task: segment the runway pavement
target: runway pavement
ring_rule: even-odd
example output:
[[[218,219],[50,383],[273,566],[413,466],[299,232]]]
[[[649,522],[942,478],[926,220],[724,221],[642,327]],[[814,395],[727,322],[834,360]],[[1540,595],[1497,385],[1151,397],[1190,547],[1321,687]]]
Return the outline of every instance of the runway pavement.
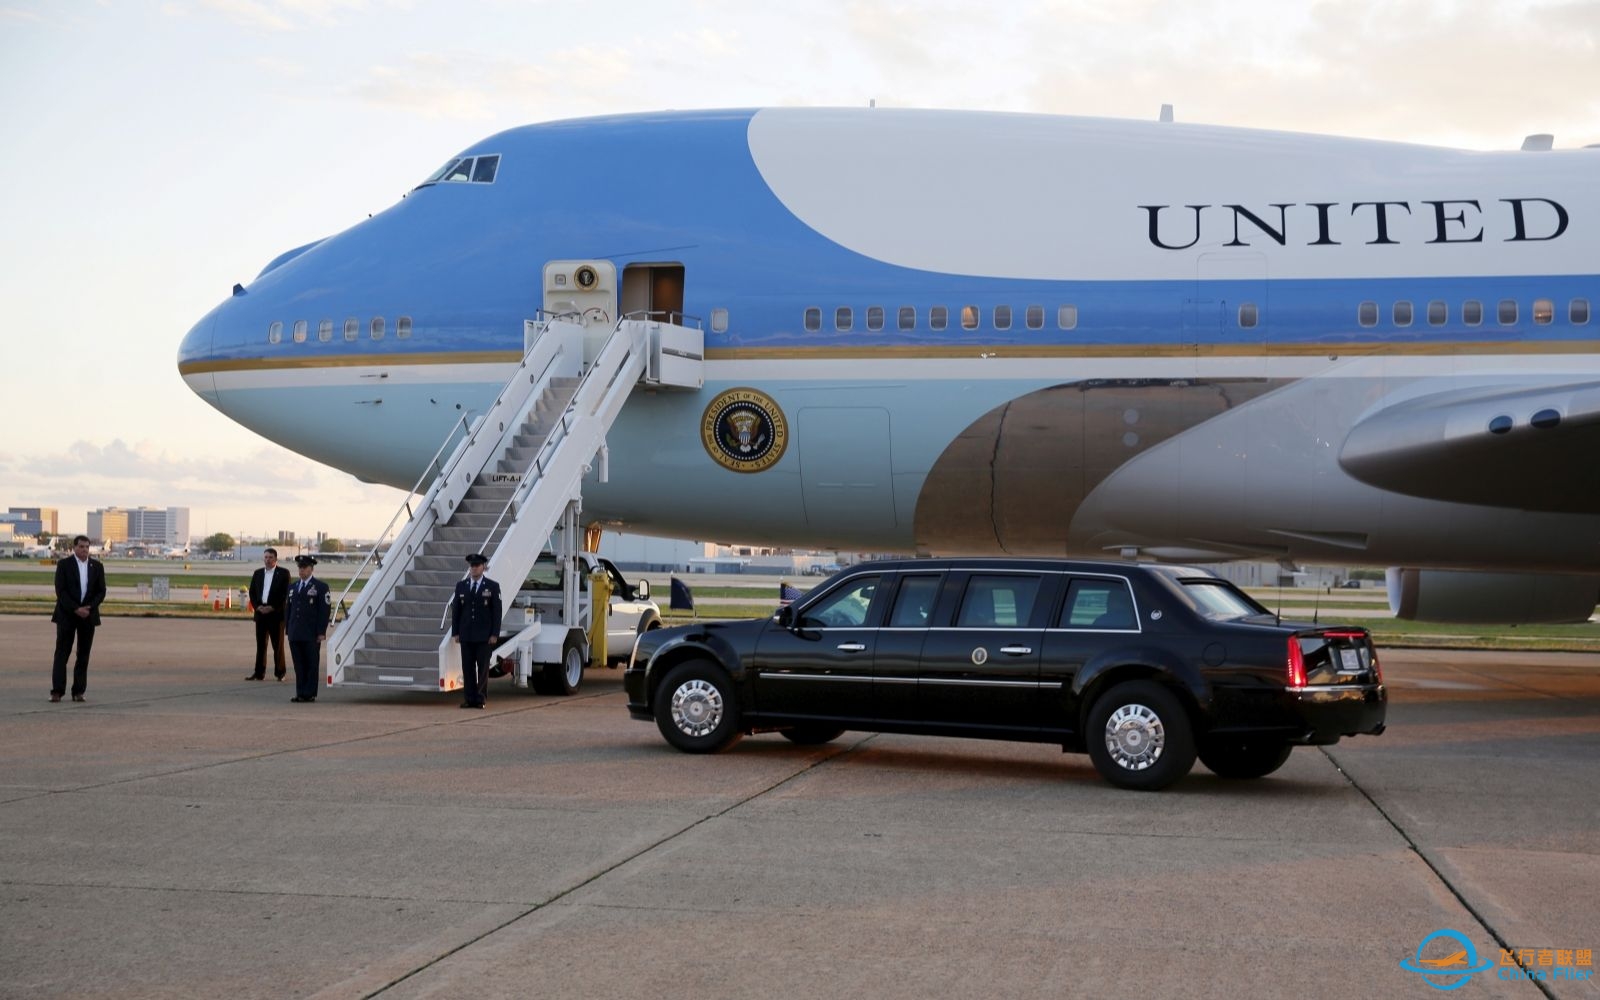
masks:
[[[1529,981],[1499,962],[1502,948],[1575,963],[1600,936],[1600,657],[1556,654],[1392,651],[1383,660],[1392,695],[1388,734],[1295,753],[1283,772],[1259,782],[1223,783],[1201,768],[1166,793],[1129,794],[1103,784],[1085,758],[1031,745],[852,734],[818,749],[757,736],[716,757],[691,757],[668,749],[652,726],[627,719],[618,671],[592,673],[578,697],[551,698],[494,687],[487,712],[460,711],[452,698],[336,689],[312,705],[290,704],[292,684],[246,683],[252,640],[248,622],[114,619],[98,632],[86,704],[47,703],[51,627],[43,617],[0,617],[0,997],[291,997],[826,998],[1041,997],[1432,997],[1438,990],[1399,966],[1436,930],[1458,930],[1488,967],[1453,996],[1600,998],[1600,964],[1586,980]]]

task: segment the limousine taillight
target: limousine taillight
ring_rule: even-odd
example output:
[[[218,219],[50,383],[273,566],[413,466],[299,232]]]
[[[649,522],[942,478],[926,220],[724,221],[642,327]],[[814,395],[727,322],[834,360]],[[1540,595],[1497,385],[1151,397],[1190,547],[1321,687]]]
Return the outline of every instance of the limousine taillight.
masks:
[[[1287,641],[1286,675],[1288,688],[1297,690],[1339,684],[1382,684],[1381,669],[1369,634],[1364,630],[1320,630],[1291,636]]]

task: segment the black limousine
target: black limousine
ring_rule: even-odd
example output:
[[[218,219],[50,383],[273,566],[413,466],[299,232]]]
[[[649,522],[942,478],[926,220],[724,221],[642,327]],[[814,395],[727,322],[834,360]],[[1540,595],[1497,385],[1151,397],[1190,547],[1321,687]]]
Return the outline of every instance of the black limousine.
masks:
[[[776,731],[798,744],[823,744],[849,729],[1059,743],[1066,752],[1087,752],[1103,777],[1121,788],[1161,789],[1189,773],[1197,756],[1213,773],[1226,778],[1259,778],[1280,768],[1295,746],[1332,744],[1345,736],[1383,732],[1387,698],[1375,649],[1365,628],[1284,621],[1230,583],[1194,569],[1146,564],[1030,559],[964,558],[868,562],[842,571],[767,619],[691,624],[641,634],[624,678],[632,717],[655,721],[668,743],[694,754],[722,751],[747,733]]]

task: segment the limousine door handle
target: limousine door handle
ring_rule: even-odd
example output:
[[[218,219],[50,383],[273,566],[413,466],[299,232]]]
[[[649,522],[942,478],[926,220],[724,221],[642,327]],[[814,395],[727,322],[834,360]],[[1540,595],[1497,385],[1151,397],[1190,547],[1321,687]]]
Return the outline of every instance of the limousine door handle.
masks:
[[[1008,646],[1001,647],[1000,651],[1005,654],[1015,656],[1028,655],[1032,653],[1031,647],[1021,646]]]
[[[852,642],[838,644],[837,649],[848,652],[863,652],[866,648],[865,644]]]

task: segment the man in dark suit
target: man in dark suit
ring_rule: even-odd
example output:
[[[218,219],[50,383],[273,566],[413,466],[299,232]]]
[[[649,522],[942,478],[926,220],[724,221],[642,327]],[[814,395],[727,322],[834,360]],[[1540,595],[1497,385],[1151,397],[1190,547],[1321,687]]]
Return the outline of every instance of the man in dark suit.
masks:
[[[77,648],[71,692],[73,702],[85,702],[88,663],[96,629],[101,623],[99,608],[106,596],[106,584],[103,564],[89,556],[90,540],[82,534],[74,538],[72,555],[57,562],[54,582],[56,602],[52,620],[58,626],[52,673],[51,702],[59,702],[66,691],[66,663],[75,643]]]
[[[281,682],[286,676],[284,643],[285,637],[285,605],[290,585],[290,577],[287,569],[277,565],[279,556],[274,548],[266,548],[264,552],[264,566],[253,573],[248,592],[253,611],[256,645],[256,654],[253,675],[247,675],[246,680],[259,681],[264,679],[267,647],[270,641],[274,656],[275,677]]]
[[[463,708],[484,709],[491,649],[498,641],[501,626],[502,604],[499,584],[484,575],[488,559],[481,554],[473,554],[466,557],[469,568],[469,576],[457,582],[452,602],[452,635],[461,648],[462,674],[464,694]]]
[[[290,700],[297,703],[315,702],[317,696],[320,666],[321,643],[325,640],[331,616],[331,594],[328,586],[314,577],[315,558],[308,554],[295,557],[300,579],[291,587],[286,604],[286,632],[296,676],[296,696]]]

